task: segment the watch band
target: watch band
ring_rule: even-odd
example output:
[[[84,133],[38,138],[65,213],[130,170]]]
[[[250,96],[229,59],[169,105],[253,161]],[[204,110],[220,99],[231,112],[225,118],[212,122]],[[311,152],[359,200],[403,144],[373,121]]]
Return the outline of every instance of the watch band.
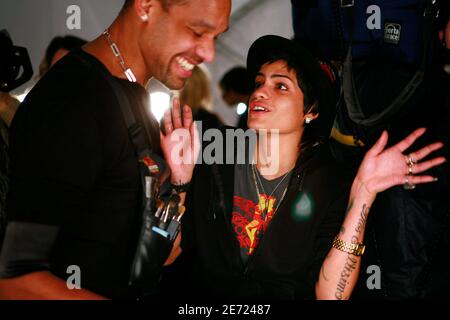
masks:
[[[333,241],[333,242],[332,246],[337,249],[344,252],[352,254],[356,256],[362,256],[364,253],[365,249],[365,245],[361,243],[357,244],[349,243],[342,240],[337,236],[336,236]]]
[[[189,182],[182,184],[177,185],[177,184],[170,183],[171,189],[175,191],[175,192],[179,194],[180,193],[187,192],[190,188],[192,183],[190,180]]]

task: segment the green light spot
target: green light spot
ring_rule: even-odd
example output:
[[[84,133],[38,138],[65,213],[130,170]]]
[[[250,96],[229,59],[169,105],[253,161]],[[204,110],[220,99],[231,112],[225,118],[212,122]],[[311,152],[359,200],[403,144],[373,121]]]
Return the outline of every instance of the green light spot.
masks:
[[[314,205],[312,200],[310,196],[307,192],[300,193],[293,205],[292,210],[292,215],[294,219],[295,220],[299,222],[309,220],[312,215]]]

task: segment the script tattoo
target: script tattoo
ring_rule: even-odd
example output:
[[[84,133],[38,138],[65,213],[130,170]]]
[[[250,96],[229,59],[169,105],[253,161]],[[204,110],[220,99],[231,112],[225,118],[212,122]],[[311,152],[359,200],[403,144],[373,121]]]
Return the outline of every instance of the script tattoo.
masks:
[[[343,299],[343,295],[348,284],[348,280],[353,272],[357,267],[358,257],[351,254],[348,254],[346,262],[344,267],[340,275],[339,282],[338,282],[335,294],[336,299],[341,300]],[[365,204],[363,205],[357,225],[355,229],[356,234],[352,236],[351,241],[353,243],[358,243],[358,237],[363,230],[364,230],[367,219],[368,214],[370,207]],[[345,228],[341,226],[341,234],[345,233]],[[351,208],[354,202],[351,202],[347,211],[348,212]]]
[[[357,258],[350,254],[348,254],[346,263],[345,264],[344,268],[341,272],[338,284],[336,290],[335,295],[336,299],[341,300],[343,299],[343,294],[348,283],[348,280],[351,275],[352,272],[356,269],[357,263]]]
[[[367,219],[368,214],[370,207],[366,206],[366,204],[363,204],[363,206],[362,210],[360,214],[360,218],[359,218],[357,226],[355,229],[355,230],[358,234],[362,232],[364,230]]]

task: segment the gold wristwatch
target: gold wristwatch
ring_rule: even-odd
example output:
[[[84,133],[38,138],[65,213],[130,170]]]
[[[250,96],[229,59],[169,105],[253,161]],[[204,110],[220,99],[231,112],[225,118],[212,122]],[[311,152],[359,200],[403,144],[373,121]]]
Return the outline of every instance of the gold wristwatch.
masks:
[[[355,244],[346,242],[340,239],[339,239],[337,235],[334,239],[332,246],[338,250],[352,254],[356,256],[362,256],[364,253],[365,249],[365,245],[361,243],[357,243]]]

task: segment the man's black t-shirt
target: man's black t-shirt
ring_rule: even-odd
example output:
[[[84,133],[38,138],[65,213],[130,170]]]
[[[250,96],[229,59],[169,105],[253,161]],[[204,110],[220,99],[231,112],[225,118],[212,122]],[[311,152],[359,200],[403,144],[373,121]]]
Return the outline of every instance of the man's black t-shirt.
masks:
[[[33,89],[19,109],[13,121],[10,134],[11,183],[7,203],[7,215],[10,222],[56,227],[57,235],[48,250],[49,254],[48,270],[65,281],[69,276],[68,267],[74,265],[81,269],[81,287],[112,298],[126,297],[129,271],[139,231],[141,196],[139,165],[116,97],[113,90],[105,79],[105,67],[94,57],[80,50],[68,55],[53,67]],[[154,151],[159,152],[159,135],[157,122],[150,114],[147,92],[141,85],[117,78],[112,79],[121,85],[129,101],[138,122],[145,125],[150,133],[149,139]],[[22,236],[14,246],[17,251],[36,250],[30,240]],[[17,274],[38,271],[41,267],[18,268]]]

